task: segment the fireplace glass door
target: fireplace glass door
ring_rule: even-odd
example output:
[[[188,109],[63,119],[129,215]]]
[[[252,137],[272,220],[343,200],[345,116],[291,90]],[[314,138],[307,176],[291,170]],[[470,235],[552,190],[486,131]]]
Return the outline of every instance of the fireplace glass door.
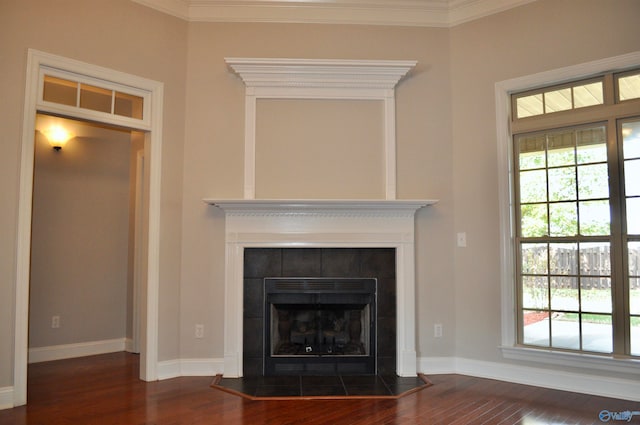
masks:
[[[325,278],[303,279],[288,279],[266,278],[265,286],[265,375],[296,374],[375,374],[376,332],[376,279],[329,279]]]

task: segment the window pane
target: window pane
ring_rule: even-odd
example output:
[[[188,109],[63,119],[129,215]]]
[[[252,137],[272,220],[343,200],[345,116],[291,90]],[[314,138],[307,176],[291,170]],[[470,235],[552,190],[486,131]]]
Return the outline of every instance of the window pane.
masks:
[[[82,84],[81,83],[80,100],[80,107],[101,112],[111,113],[112,91],[98,87]]]
[[[597,82],[593,83],[580,86],[573,87],[574,99],[574,107],[577,108],[585,107],[595,105],[603,104],[603,87],[602,82]]]
[[[548,269],[547,264],[547,244],[533,244],[525,243],[521,245],[522,271],[523,274],[547,274]]]
[[[549,311],[523,311],[523,318],[524,327],[523,336],[523,343],[526,344],[548,347],[550,342],[549,333]]]
[[[607,164],[595,164],[593,165],[584,165],[578,167],[578,175],[579,199],[600,199],[609,197],[609,180]]]
[[[561,111],[572,109],[571,88],[566,88],[558,90],[544,93],[545,107],[545,113]]]
[[[542,309],[549,309],[548,300],[548,281],[546,276],[523,276],[522,281],[522,286],[523,308]]]
[[[549,200],[554,201],[573,200],[577,199],[576,190],[576,180],[575,167],[566,167],[551,169],[548,171],[549,187]]]
[[[624,151],[624,158],[627,159],[640,158],[640,122],[629,122],[622,125],[622,131]]]
[[[114,114],[138,119],[143,119],[143,98],[141,97],[119,92],[115,92]]]
[[[635,160],[629,160],[625,161],[624,165],[625,181],[625,188],[626,196],[640,196],[640,159]]]
[[[577,243],[551,243],[549,246],[549,256],[550,262],[549,266],[551,275],[578,275],[578,250]]]
[[[546,140],[544,136],[536,136],[532,137],[522,137],[518,138],[519,158],[519,166],[520,170],[525,170],[529,169],[542,168],[546,166],[545,157],[545,150]]]
[[[543,107],[542,94],[537,94],[535,95],[521,97],[516,100],[517,108],[517,117],[522,118],[532,116],[539,115],[543,113]]]
[[[630,278],[630,310],[631,314],[636,314],[640,315],[640,278]]]
[[[44,79],[43,96],[43,100],[46,101],[72,106],[76,106],[77,100],[77,82],[49,76],[45,76]]]
[[[575,151],[574,134],[573,130],[568,132],[550,134],[548,137],[548,166],[551,167],[575,164]]]
[[[551,309],[555,310],[574,311],[579,311],[579,294],[577,282],[577,278],[573,277],[552,277],[550,286],[551,294]]]
[[[550,236],[574,236],[578,234],[577,223],[577,206],[575,202],[564,202],[566,203],[551,204],[549,207]]]
[[[579,317],[577,313],[568,314],[566,313],[557,313],[552,315],[551,323],[552,333],[552,346],[557,348],[580,349],[580,330],[578,317]]]
[[[583,277],[580,279],[581,285],[580,297],[581,299],[581,307],[583,311],[591,312],[610,313],[612,312],[612,304],[611,279],[607,277],[598,277],[594,278],[590,277]]]
[[[626,201],[627,227],[628,234],[632,234],[636,235],[640,234],[640,198],[628,198]]]
[[[611,224],[609,201],[605,200],[600,201],[587,201],[579,203],[580,231],[580,235],[588,236],[609,235],[611,231],[610,222]]]
[[[610,244],[606,242],[592,242],[590,243],[581,243],[579,248],[580,250],[579,260],[580,264],[580,272],[582,275],[597,276],[611,276]]]
[[[621,101],[632,99],[640,98],[640,74],[636,74],[618,78],[618,88],[620,102]]]
[[[592,128],[578,130],[576,133],[577,143],[577,160],[579,164],[599,162],[607,162],[606,132],[605,127],[600,126]]]
[[[640,355],[640,316],[633,316],[630,318],[631,332],[631,355]]]
[[[537,170],[535,171],[525,171],[520,173],[520,202],[524,203],[539,202],[547,202],[546,189],[546,170]]]
[[[546,204],[525,204],[521,206],[521,235],[524,237],[539,237],[548,235],[548,223],[547,208]]]
[[[608,353],[612,353],[613,343],[612,321],[610,315],[588,314],[582,314],[582,340],[583,349],[590,351]]]
[[[630,310],[631,314],[636,314],[640,315],[640,242],[628,242],[628,269],[630,278],[629,281],[630,303]]]

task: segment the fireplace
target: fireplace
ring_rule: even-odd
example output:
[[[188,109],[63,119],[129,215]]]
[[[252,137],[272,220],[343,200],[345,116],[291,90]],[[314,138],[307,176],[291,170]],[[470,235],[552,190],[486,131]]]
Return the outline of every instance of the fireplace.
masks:
[[[343,375],[347,374],[370,375],[376,374],[376,321],[376,279],[312,278],[267,278],[264,282],[265,303],[264,308],[264,375]]]
[[[378,278],[377,369],[394,370],[399,376],[416,376],[417,362],[415,346],[415,253],[414,248],[415,212],[422,207],[434,204],[435,200],[258,200],[254,199],[226,200],[205,199],[206,202],[219,208],[224,212],[225,230],[224,375],[228,377],[259,375],[264,374],[262,366],[264,330],[264,277],[367,277]],[[393,279],[385,279],[393,283],[394,297],[380,295],[390,287],[383,284],[376,274],[359,273],[354,275],[334,272],[329,275],[317,274],[318,263],[307,261],[307,256],[323,255],[343,249],[370,250],[373,258],[380,252],[387,252],[393,260]],[[381,343],[380,338],[389,333],[389,329],[393,329],[394,340]],[[380,312],[393,303],[393,313],[383,319]],[[245,257],[259,251],[264,257],[247,262]],[[297,261],[287,262],[286,257],[293,254],[302,256]],[[391,347],[395,357],[387,357],[383,351]],[[372,267],[376,268],[377,261],[371,261]]]
[[[248,248],[243,250],[243,354],[244,376],[322,374],[328,375],[345,374],[396,374],[397,359],[396,250],[392,248]],[[347,328],[358,317],[360,324],[360,335],[348,335]],[[334,329],[327,329],[335,320]]]

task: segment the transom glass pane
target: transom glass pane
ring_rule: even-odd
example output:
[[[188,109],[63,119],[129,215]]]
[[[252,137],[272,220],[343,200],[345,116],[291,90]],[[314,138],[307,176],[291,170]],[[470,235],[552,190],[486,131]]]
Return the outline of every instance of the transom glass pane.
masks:
[[[521,97],[516,100],[517,110],[517,118],[523,118],[542,114],[544,113],[543,104],[543,98],[542,94],[537,94],[535,95]]]
[[[77,102],[77,96],[78,84],[77,82],[46,75],[44,77],[43,96],[43,100],[60,104],[72,106],[76,106]]]
[[[621,101],[640,98],[640,74],[636,74],[618,78],[618,86],[619,100]]]
[[[111,113],[112,91],[98,87],[84,84],[81,84],[80,99],[80,107],[101,112]]]
[[[597,82],[589,84],[573,87],[574,100],[574,107],[577,108],[603,104],[603,86],[602,82]]]
[[[548,92],[544,94],[545,106],[545,113],[554,112],[567,110],[572,109],[572,101],[571,88],[564,89]]]
[[[114,110],[114,114],[138,119],[143,119],[143,98],[141,97],[119,92],[115,91]]]

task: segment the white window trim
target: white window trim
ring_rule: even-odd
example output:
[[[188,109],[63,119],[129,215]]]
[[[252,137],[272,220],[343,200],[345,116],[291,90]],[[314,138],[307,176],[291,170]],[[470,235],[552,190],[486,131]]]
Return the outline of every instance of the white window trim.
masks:
[[[535,349],[516,346],[516,325],[515,321],[517,306],[515,298],[514,277],[514,244],[513,191],[512,136],[510,128],[511,116],[511,93],[528,90],[547,85],[553,85],[589,77],[614,70],[623,70],[640,66],[640,50],[628,54],[502,81],[495,83],[496,121],[496,134],[498,161],[499,214],[500,236],[500,256],[502,260],[500,267],[501,293],[501,347],[504,358],[559,365],[567,365],[613,372],[640,374],[638,360],[626,359],[618,359],[611,356],[598,356],[545,349]]]

